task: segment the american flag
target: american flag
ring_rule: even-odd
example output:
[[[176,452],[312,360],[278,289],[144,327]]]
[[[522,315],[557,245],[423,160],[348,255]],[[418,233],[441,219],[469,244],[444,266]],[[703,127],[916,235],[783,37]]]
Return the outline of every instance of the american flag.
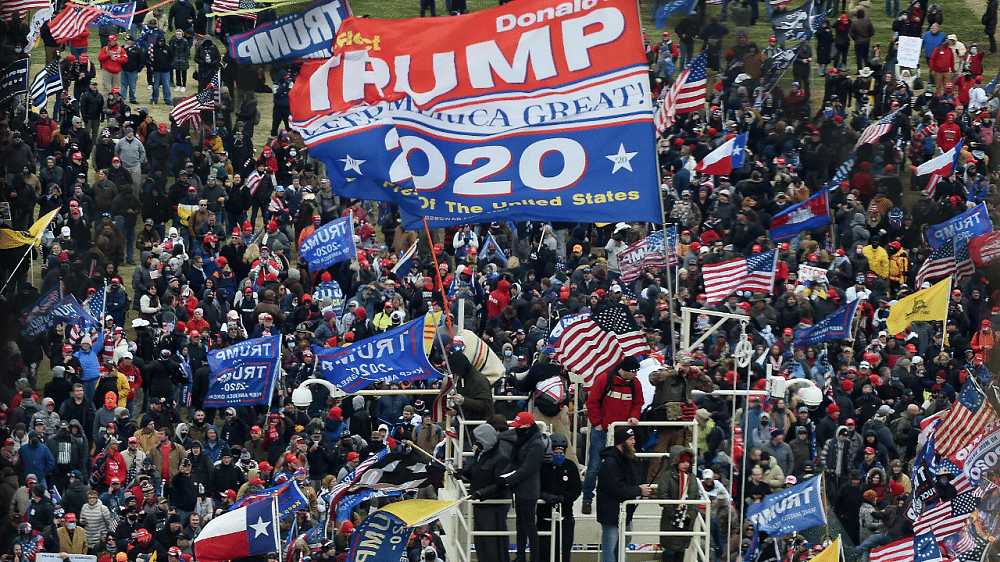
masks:
[[[991,480],[984,480],[973,492],[973,496],[978,499],[982,498],[989,494],[993,490],[999,486]]]
[[[895,117],[899,110],[886,115],[876,122],[870,125],[863,131],[856,144],[855,149],[864,144],[872,144],[876,142],[892,128],[892,124]]]
[[[823,21],[825,21],[828,15],[828,12],[822,12],[824,13],[811,17],[811,25],[812,33],[815,33],[820,28]]]
[[[103,325],[103,319],[106,308],[106,287],[101,287],[83,303],[84,306],[91,316],[98,321],[99,324]]]
[[[965,280],[972,278],[975,273],[975,267],[968,249],[967,239],[960,242],[956,236],[955,240],[956,250],[956,272],[955,285],[962,284]]]
[[[976,500],[970,490],[960,494],[951,500],[940,503],[936,506],[921,513],[913,525],[914,532],[918,534],[933,534],[940,539],[961,531],[964,527],[968,516],[976,509]]]
[[[681,72],[667,94],[655,116],[656,131],[658,135],[674,124],[676,115],[693,112],[704,107],[707,69],[707,53],[703,53],[698,56]]]
[[[666,260],[663,231],[654,231],[644,238],[631,245],[619,254],[619,261],[622,279],[628,282],[634,281],[646,267],[663,268],[666,264]]]
[[[957,558],[958,562],[980,562],[987,547],[992,544],[986,539],[979,536],[970,537],[973,544],[970,548],[959,553]],[[965,548],[967,545],[963,545]]]
[[[933,534],[922,534],[911,537],[907,537],[879,548],[872,549],[870,555],[870,562],[937,562],[943,559],[938,545]]]
[[[772,293],[776,272],[777,250],[771,251],[714,264],[704,265],[703,270],[703,278],[709,305],[721,303],[731,294],[738,289],[746,291],[758,291],[768,294]]]
[[[916,275],[916,283],[917,287],[921,286],[926,280],[946,277],[954,274],[956,270],[956,257],[954,237],[947,243],[943,244],[933,251],[926,261],[922,264]]]
[[[221,78],[220,73],[218,70],[216,74],[213,78],[208,88],[213,91],[213,100],[215,104],[221,104]],[[192,124],[194,128],[201,129],[203,123],[202,120],[202,112],[200,111],[192,117]],[[152,50],[152,45],[149,49]]]
[[[246,185],[251,193],[251,195],[255,195],[256,191],[260,187],[263,177],[256,169],[246,178]]]
[[[668,255],[668,265],[673,268],[679,264],[679,259],[677,251],[678,241],[678,225],[671,225],[665,228],[665,241],[664,245]]]
[[[212,11],[217,15],[229,15],[249,19],[256,21],[257,17],[256,13],[252,12],[248,13],[243,11],[250,10],[255,10],[257,7],[255,0],[215,0],[212,4]],[[228,12],[243,12],[241,13],[230,13]]]
[[[179,126],[191,119],[197,117],[200,121],[200,112],[204,110],[213,110],[215,106],[213,96],[213,91],[210,87],[196,94],[185,98],[176,104],[170,113],[170,116]]]
[[[941,424],[935,431],[935,451],[943,457],[947,457],[959,450],[980,432],[986,424],[997,418],[993,410],[987,403],[978,389],[975,381],[971,378],[965,384],[956,401],[952,406]]]
[[[936,189],[938,185],[943,178],[941,174],[931,173],[930,176],[931,176],[926,187],[922,192],[922,194],[928,196],[933,199],[935,197]]]
[[[29,93],[32,105],[37,108],[45,107],[47,97],[56,94],[62,90],[62,84],[59,58],[55,58],[38,73],[31,85]]]
[[[7,21],[11,21],[14,16],[19,16],[31,10],[41,10],[51,8],[50,4],[48,0],[6,0],[0,4],[0,20]]]
[[[102,14],[101,10],[92,6],[81,6],[72,4],[68,4],[65,9],[50,22],[50,29],[52,36],[56,43],[65,43],[81,35],[93,20]]]
[[[613,368],[627,355],[637,355],[649,353],[649,349],[637,325],[624,305],[615,305],[593,315],[585,312],[564,317],[553,332],[553,336],[557,338],[554,346],[553,359],[558,361],[567,371],[574,372],[583,377],[585,388],[589,387],[596,376]]]

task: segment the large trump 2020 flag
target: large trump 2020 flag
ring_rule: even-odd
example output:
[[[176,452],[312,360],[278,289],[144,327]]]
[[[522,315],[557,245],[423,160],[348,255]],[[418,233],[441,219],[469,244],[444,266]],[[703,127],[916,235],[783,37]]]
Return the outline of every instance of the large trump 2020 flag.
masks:
[[[456,18],[385,20],[352,17],[344,21],[333,44],[333,58],[305,62],[290,94],[293,127],[300,132],[311,153],[325,163],[337,195],[398,203],[404,227],[411,228],[426,219],[430,227],[508,220],[567,220],[588,222],[641,221],[661,222],[655,151],[652,98],[638,12],[631,0],[523,0]]]
[[[276,497],[270,501],[258,502],[217,516],[207,523],[194,544],[195,557],[201,562],[221,562],[256,555],[280,551],[279,520]]]

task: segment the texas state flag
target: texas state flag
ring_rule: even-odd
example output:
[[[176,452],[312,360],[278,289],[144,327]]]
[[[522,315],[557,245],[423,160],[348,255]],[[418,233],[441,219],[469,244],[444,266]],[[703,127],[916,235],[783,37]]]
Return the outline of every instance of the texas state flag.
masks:
[[[822,189],[821,192],[800,203],[792,206],[772,218],[770,237],[773,241],[780,241],[792,239],[801,232],[830,224],[830,220],[828,208],[827,191]]]
[[[731,139],[713,151],[697,164],[695,170],[710,175],[723,175],[731,173],[733,169],[742,167],[746,150],[748,133],[743,133]]]
[[[958,164],[959,155],[964,141],[961,140],[951,149],[934,158],[923,163],[914,169],[915,175],[920,176],[926,175],[931,173],[946,177],[950,175]]]
[[[249,556],[278,552],[280,548],[279,533],[279,520],[276,497],[271,500],[254,503],[242,508],[227,512],[214,518],[206,524],[194,544],[195,558],[201,562],[221,562]]]

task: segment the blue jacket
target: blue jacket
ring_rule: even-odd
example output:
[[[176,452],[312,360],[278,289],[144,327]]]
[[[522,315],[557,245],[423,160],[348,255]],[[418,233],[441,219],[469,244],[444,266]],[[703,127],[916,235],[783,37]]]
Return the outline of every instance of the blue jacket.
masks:
[[[221,453],[224,448],[228,448],[228,445],[221,439],[221,435],[216,425],[210,425],[207,432],[215,431],[217,436],[216,440],[212,441],[206,438],[203,444],[204,453],[208,455],[212,462],[218,461]]]
[[[102,350],[104,341],[103,332],[99,332],[95,339],[101,345],[92,345],[91,350],[87,352],[81,349],[73,354],[80,362],[83,373],[81,377],[81,381],[87,381],[95,379],[99,377],[100,364],[99,357]]]
[[[36,447],[29,443],[24,445],[20,449],[20,453],[22,469],[22,474],[25,478],[28,474],[35,474],[40,480],[44,480],[46,475],[52,472],[55,468],[55,460],[49,448],[40,442]]]

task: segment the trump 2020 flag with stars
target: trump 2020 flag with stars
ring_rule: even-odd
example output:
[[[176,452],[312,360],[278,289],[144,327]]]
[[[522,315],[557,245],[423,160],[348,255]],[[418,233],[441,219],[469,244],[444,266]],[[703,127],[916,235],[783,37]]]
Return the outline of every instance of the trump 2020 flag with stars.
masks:
[[[792,206],[774,216],[771,223],[770,238],[775,241],[782,241],[791,239],[803,232],[831,224],[828,207],[828,192],[822,189],[820,192],[806,200]]]
[[[928,244],[933,250],[955,238],[956,248],[968,239],[993,231],[993,226],[985,202],[980,204],[944,222],[927,227],[926,236]]]
[[[136,11],[136,2],[126,2],[124,3],[102,3],[101,6],[102,13],[89,24],[88,27],[95,28],[103,26],[115,25],[127,30],[131,28]]]
[[[424,217],[431,228],[479,222],[522,220],[591,222],[642,221],[661,223],[655,149],[652,102],[640,19],[633,0],[523,0],[455,18],[385,20],[349,17],[343,23],[333,44],[333,58],[305,62],[290,95],[293,128],[300,132],[311,153],[326,163],[337,195],[398,203],[404,228],[420,225]]]
[[[751,505],[747,510],[747,516],[754,525],[756,531],[766,533],[771,537],[781,536],[815,526],[825,524],[827,520],[826,513],[822,498],[821,478],[813,478],[804,482],[765,497],[760,503]]]
[[[237,405],[253,405],[270,403],[273,390],[280,372],[281,350],[281,334],[272,336],[247,340],[223,349],[212,351],[207,358],[211,369],[210,388],[204,400],[205,407],[221,407]]]
[[[309,271],[314,272],[324,269],[335,263],[357,257],[357,252],[351,225],[351,216],[346,216],[330,222],[315,229],[313,233],[303,241],[299,255],[309,263]]]
[[[746,144],[748,137],[748,133],[743,133],[734,137],[711,152],[700,162],[696,166],[696,171],[711,175],[722,175],[731,173],[733,169],[742,167],[746,151]]]
[[[194,544],[195,557],[201,562],[221,562],[251,556],[280,551],[279,528],[279,519],[277,507],[277,497],[269,501],[254,503],[242,508],[224,513],[214,518],[205,525]]]
[[[804,345],[814,345],[828,340],[850,338],[856,311],[862,299],[855,299],[842,307],[807,330],[798,331],[795,335],[795,344],[799,346]]]

